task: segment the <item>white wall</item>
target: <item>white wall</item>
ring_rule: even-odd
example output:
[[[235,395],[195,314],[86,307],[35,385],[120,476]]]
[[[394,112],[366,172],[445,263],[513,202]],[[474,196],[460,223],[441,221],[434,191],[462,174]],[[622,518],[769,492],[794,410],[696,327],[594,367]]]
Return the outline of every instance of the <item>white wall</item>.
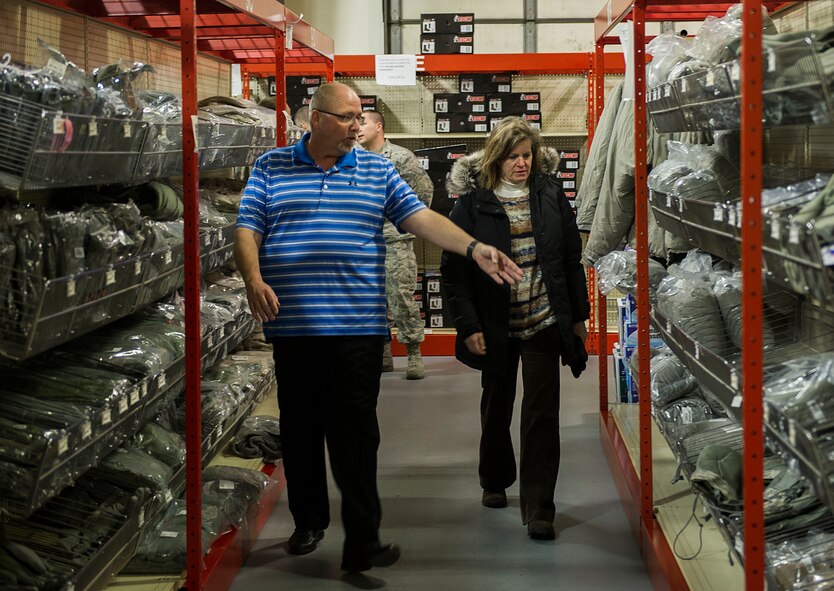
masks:
[[[383,11],[382,0],[342,0],[338,1],[306,0],[287,0],[285,5],[297,14],[304,14],[304,20],[334,40],[336,54],[384,54],[385,26],[383,20]]]

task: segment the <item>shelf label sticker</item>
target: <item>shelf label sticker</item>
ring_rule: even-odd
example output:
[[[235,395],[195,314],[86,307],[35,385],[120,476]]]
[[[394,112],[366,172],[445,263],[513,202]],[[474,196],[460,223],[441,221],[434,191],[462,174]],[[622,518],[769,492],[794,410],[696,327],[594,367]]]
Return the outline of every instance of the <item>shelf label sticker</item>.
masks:
[[[131,122],[125,122],[123,125],[123,129],[124,137],[129,139],[132,135],[132,127],[130,123]]]
[[[76,283],[74,279],[70,279],[67,283],[67,287],[66,291],[67,297],[72,297],[76,295]]]
[[[713,212],[713,217],[714,221],[719,222],[724,222],[724,210],[721,204],[715,204]]]
[[[143,527],[145,522],[145,509],[143,508],[139,510],[138,519],[138,523],[139,527]]]
[[[140,275],[142,271],[142,264],[141,260],[137,260],[134,265],[134,275]]]
[[[140,398],[140,394],[139,390],[134,388],[130,393],[130,403],[131,405],[135,405],[139,402]]]
[[[170,503],[173,499],[172,493],[171,493],[170,489],[166,489],[164,493],[164,499],[166,503]]]
[[[143,381],[141,385],[140,392],[141,398],[145,398],[147,396],[148,386],[147,388],[148,385],[146,381]]]
[[[160,128],[159,138],[163,139],[167,140],[167,126],[165,125],[161,125]]]
[[[680,79],[681,92],[685,94],[687,90],[687,79],[688,78],[684,77]]]
[[[694,346],[695,346],[695,358],[696,360],[700,360],[700,347],[699,343],[696,342]]]
[[[578,169],[579,167],[579,162],[577,161],[567,161],[565,164],[566,169]]]
[[[743,227],[742,226],[742,204],[740,201],[736,206],[736,226],[739,228]]]
[[[780,222],[778,218],[771,218],[770,223],[771,230],[770,235],[773,240],[780,240],[781,236],[781,227]]]
[[[671,95],[671,85],[667,84],[666,84],[664,88],[664,96],[665,98],[669,98]]]
[[[670,334],[671,334],[672,330],[671,325],[671,323],[668,319],[666,322],[666,332]]]
[[[789,236],[788,243],[794,245],[798,245],[800,242],[799,237],[800,233],[800,229],[798,225],[791,223],[789,231]]]
[[[98,135],[97,122],[94,118],[89,122],[88,129],[88,136],[91,137],[95,137]]]
[[[794,420],[790,419],[788,422],[788,436],[790,444],[795,447],[797,443],[796,424]]]
[[[172,258],[172,252],[171,250],[167,250],[164,256],[164,260],[165,264],[171,264],[173,259]]]
[[[127,397],[124,396],[119,399],[118,404],[119,413],[122,414],[126,413],[128,411],[129,405]]]
[[[58,441],[58,455],[64,455],[68,450],[68,436],[64,435],[64,436],[60,437]]]
[[[54,74],[58,78],[62,78],[65,76],[68,66],[68,62],[62,62],[53,58],[49,58],[45,70],[46,70]]]
[[[742,403],[742,396],[740,395],[736,395],[732,400],[731,405],[733,408],[737,408],[741,407]]]
[[[101,414],[101,422],[102,426],[106,426],[108,425],[112,422],[112,418],[110,409],[104,409]]]
[[[167,383],[166,377],[166,374],[163,372],[158,376],[157,381],[157,386],[159,390],[164,389]]]
[[[672,198],[671,194],[666,193],[666,207],[670,209],[671,209],[672,205]]]
[[[213,348],[214,344],[214,343],[212,335],[208,335],[206,341],[206,345],[208,349],[209,349]]]
[[[81,430],[82,440],[88,439],[92,437],[92,426],[90,421],[84,421],[81,426]]]
[[[78,259],[84,259],[85,257],[85,251],[84,247],[74,247],[73,252],[75,258]]]
[[[160,533],[160,537],[163,538],[177,538],[179,534],[179,532],[175,531],[161,531]]]
[[[730,384],[732,389],[737,390],[739,387],[739,381],[738,374],[734,372],[731,372],[730,377]]]
[[[763,404],[763,410],[764,422],[766,423],[770,423],[770,406],[765,401]]]
[[[834,266],[834,243],[823,246],[821,249],[821,256],[823,265],[827,267]]]
[[[247,361],[249,360],[249,356],[243,355],[232,355],[231,358],[236,361]]]
[[[684,210],[684,199],[681,197],[679,197],[678,200],[678,209],[681,214]]]
[[[211,235],[210,233],[206,233],[204,236],[204,244],[205,246],[209,246],[211,243]]]
[[[774,72],[776,69],[776,56],[775,52],[772,48],[768,48],[766,52],[767,54],[767,72]]]
[[[58,114],[53,120],[53,134],[58,135],[63,135],[65,132],[65,122],[62,116]]]
[[[737,82],[740,80],[740,65],[738,61],[736,61],[731,64],[730,69],[730,76],[732,81]]]
[[[235,482],[227,480],[220,480],[219,483],[219,489],[222,490],[233,490],[237,487],[236,486]]]
[[[106,271],[106,285],[111,285],[116,283],[116,274],[115,269],[111,268]]]
[[[715,83],[715,72],[713,69],[709,69],[706,73],[706,77],[705,84],[708,87],[714,87]]]
[[[736,224],[736,211],[734,207],[730,207],[728,211],[728,220],[727,220],[730,226],[735,226]]]
[[[428,157],[423,156],[419,156],[418,159],[422,168],[425,170],[429,170],[429,161]]]

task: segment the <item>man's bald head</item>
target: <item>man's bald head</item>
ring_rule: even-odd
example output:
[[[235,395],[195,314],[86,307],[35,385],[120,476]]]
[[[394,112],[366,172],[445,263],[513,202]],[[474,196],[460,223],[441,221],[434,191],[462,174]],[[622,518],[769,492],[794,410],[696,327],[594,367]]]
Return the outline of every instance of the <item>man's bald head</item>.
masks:
[[[320,109],[318,110],[332,111],[355,99],[359,103],[359,98],[355,91],[348,86],[338,82],[332,82],[321,85],[316,91],[311,100],[310,107],[311,110]]]

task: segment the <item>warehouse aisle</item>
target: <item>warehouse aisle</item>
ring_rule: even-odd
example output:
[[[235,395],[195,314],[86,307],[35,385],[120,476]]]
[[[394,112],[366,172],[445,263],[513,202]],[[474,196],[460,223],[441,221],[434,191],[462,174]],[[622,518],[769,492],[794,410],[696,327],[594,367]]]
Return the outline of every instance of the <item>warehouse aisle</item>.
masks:
[[[563,371],[562,428],[562,462],[556,498],[555,542],[530,541],[520,521],[517,484],[508,490],[510,505],[507,509],[488,509],[481,506],[477,474],[479,375],[451,358],[426,358],[427,379],[420,381],[404,380],[404,358],[396,359],[396,372],[383,375],[379,412],[382,434],[378,483],[383,506],[382,541],[399,543],[404,551],[400,562],[390,569],[374,569],[363,575],[346,575],[339,570],[343,534],[339,520],[339,497],[331,480],[333,522],[319,548],[310,555],[297,557],[286,554],[286,540],[293,528],[285,501],[281,500],[231,591],[266,591],[358,589],[487,591],[557,589],[644,591],[652,587],[630,530],[601,449],[598,432],[596,364],[594,360],[578,382]],[[520,409],[517,401],[515,423]]]

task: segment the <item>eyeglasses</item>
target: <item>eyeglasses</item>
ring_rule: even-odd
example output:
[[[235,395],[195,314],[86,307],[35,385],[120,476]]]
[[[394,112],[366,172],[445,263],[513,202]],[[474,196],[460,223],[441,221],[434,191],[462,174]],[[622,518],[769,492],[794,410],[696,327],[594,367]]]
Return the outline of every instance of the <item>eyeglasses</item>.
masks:
[[[356,115],[352,114],[342,114],[326,111],[318,108],[313,110],[326,114],[330,115],[336,118],[341,122],[345,124],[349,124],[354,122],[361,124],[364,116],[363,114]]]

